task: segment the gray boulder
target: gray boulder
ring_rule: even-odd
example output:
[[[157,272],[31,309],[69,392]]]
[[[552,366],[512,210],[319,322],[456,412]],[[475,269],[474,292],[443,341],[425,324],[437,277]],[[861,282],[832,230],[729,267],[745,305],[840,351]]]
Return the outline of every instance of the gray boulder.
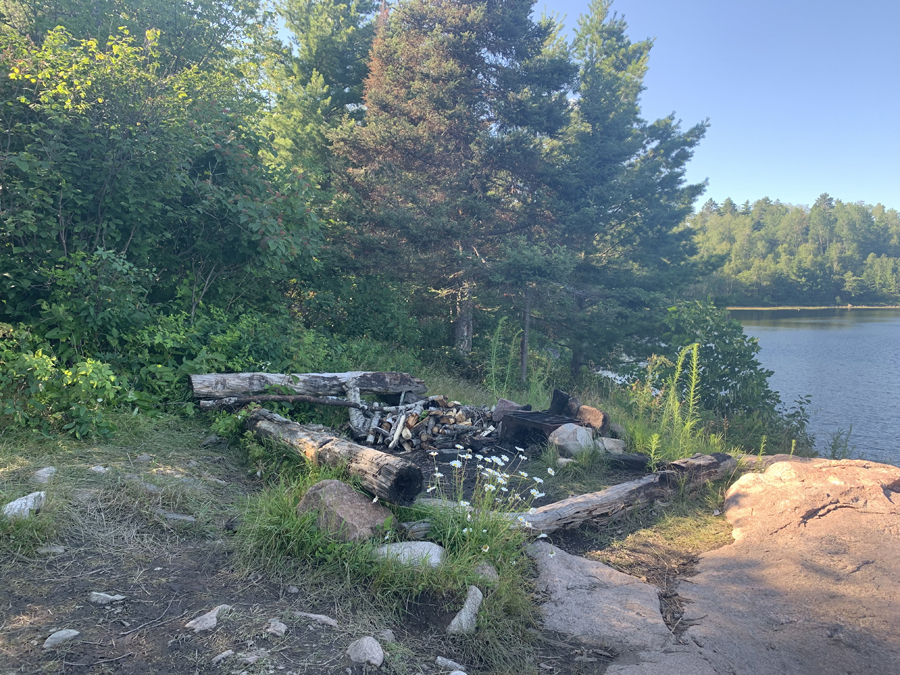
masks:
[[[42,484],[48,484],[57,472],[56,468],[52,466],[48,466],[34,472],[31,477],[34,482]]]
[[[318,512],[317,526],[331,533],[336,537],[345,541],[359,541],[371,538],[391,514],[387,508],[363,495],[341,481],[335,480],[327,480],[317,483],[308,490],[298,505],[297,510],[298,516],[310,512]]]
[[[71,629],[63,629],[55,632],[48,637],[43,644],[43,649],[50,649],[56,647],[77,637],[81,634],[79,631]]]
[[[595,447],[591,430],[585,427],[572,423],[562,425],[552,432],[548,439],[549,443],[556,448],[561,456],[574,456]]]
[[[492,421],[496,423],[501,421],[507,412],[522,410],[525,406],[506,399],[500,398],[492,411]]]
[[[571,636],[584,643],[596,645],[622,652],[658,651],[670,646],[674,640],[660,613],[658,592],[656,588],[636,578],[619,572],[606,565],[566,553],[544,542],[536,542],[527,547],[527,553],[535,560],[539,576],[537,582],[538,590],[546,595],[547,599],[541,606],[544,628]]]
[[[604,437],[597,440],[599,445],[601,443],[606,453],[613,454],[624,454],[626,449],[625,441],[618,439]]]

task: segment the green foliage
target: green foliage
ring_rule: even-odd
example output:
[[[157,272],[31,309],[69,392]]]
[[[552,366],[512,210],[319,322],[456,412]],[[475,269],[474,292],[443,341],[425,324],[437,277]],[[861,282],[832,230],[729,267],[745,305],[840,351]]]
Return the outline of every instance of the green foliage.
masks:
[[[762,367],[756,357],[760,349],[755,339],[745,336],[739,322],[730,319],[726,311],[718,309],[710,302],[697,302],[683,303],[670,309],[666,322],[667,331],[662,339],[673,351],[695,343],[699,343],[699,367],[697,388],[695,392],[699,406],[706,410],[725,415],[758,411],[773,411],[780,401],[776,393],[768,387],[768,378],[772,373]]]
[[[0,18],[22,35],[27,35],[39,45],[55,27],[64,26],[71,34],[105,43],[110,36],[119,34],[123,29],[134,35],[142,36],[149,30],[161,31],[159,46],[163,56],[162,61],[168,71],[232,61],[246,46],[247,42],[260,37],[266,26],[267,18],[260,10],[260,2],[256,0],[54,0],[0,0]]]
[[[121,394],[121,387],[108,364],[89,358],[75,363],[70,367],[62,367],[48,346],[36,340],[24,329],[16,330],[5,324],[0,324],[0,414],[18,426],[47,431],[55,426],[79,438],[95,435],[105,436],[115,432],[115,426],[103,417],[103,408],[115,403]]]
[[[133,387],[161,399],[178,399],[187,397],[188,375],[197,373],[261,371],[272,372],[316,372],[328,360],[329,344],[320,335],[303,327],[301,323],[288,315],[270,316],[249,310],[236,317],[215,308],[191,318],[187,313],[160,317],[157,321],[122,337],[120,350],[114,363],[123,374],[127,373]]]
[[[165,303],[193,314],[204,300],[216,299],[226,306],[242,296],[260,297],[273,282],[288,277],[291,264],[314,270],[319,220],[307,209],[310,186],[297,174],[263,167],[258,160],[266,140],[246,124],[256,112],[255,97],[233,73],[188,69],[171,73],[163,68],[156,48],[158,32],[149,32],[143,45],[128,35],[113,36],[106,45],[92,39],[76,40],[61,27],[48,33],[39,48],[5,26],[0,34],[2,42],[0,97],[6,103],[0,110],[8,138],[0,154],[0,214],[0,260],[5,273],[0,279],[0,300],[6,318],[27,320],[40,311],[63,321],[82,318],[81,332],[100,320],[91,294],[100,286],[128,285],[135,292],[117,300],[119,317],[131,307],[136,322],[149,304]]]
[[[698,286],[698,292],[714,295],[731,304],[817,305],[877,303],[897,303],[900,299],[900,214],[879,204],[874,207],[856,203],[846,203],[822,194],[811,209],[789,205],[766,198],[737,207],[729,198],[720,205],[710,200],[687,222],[695,233],[701,258],[719,262],[721,268]]]

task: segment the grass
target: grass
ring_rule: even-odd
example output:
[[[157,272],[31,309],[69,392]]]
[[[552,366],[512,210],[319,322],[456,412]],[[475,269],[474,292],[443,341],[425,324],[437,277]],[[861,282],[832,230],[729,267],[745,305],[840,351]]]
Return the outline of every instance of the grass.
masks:
[[[158,539],[207,536],[215,521],[236,514],[233,486],[222,484],[223,467],[233,480],[244,481],[234,449],[219,448],[214,454],[198,451],[198,444],[208,432],[202,422],[170,416],[151,417],[113,411],[110,415],[121,429],[114,439],[81,441],[65,435],[49,436],[7,427],[0,434],[0,501],[7,502],[39,489],[47,492],[47,503],[32,519],[11,521],[0,518],[0,555],[33,556],[39,547],[63,542],[73,546],[97,545],[106,550],[136,545],[151,546]],[[52,465],[58,470],[47,485],[40,485],[31,480],[35,470]],[[160,515],[159,510],[195,517],[196,523],[175,522]],[[108,469],[104,474],[90,470],[96,465]]]
[[[458,499],[459,494],[445,495],[436,490],[431,493],[440,497],[452,497],[455,508],[428,506],[393,508],[395,521],[428,519],[432,525],[428,539],[443,546],[446,557],[437,568],[408,566],[376,557],[373,550],[384,543],[402,540],[394,526],[383,536],[367,542],[344,542],[315,526],[315,514],[298,515],[295,507],[307,489],[322,479],[348,479],[342,472],[302,463],[292,479],[280,480],[249,499],[243,526],[238,533],[242,562],[248,570],[265,570],[267,574],[293,580],[306,592],[324,593],[347,604],[347,598],[365,598],[362,608],[356,599],[353,610],[373,613],[390,621],[402,621],[426,606],[460,609],[469,585],[478,585],[485,595],[478,619],[478,629],[473,635],[453,638],[454,645],[468,663],[480,664],[491,672],[522,672],[522,660],[530,651],[531,634],[527,630],[536,626],[535,608],[531,600],[530,561],[522,550],[527,534],[493,511],[493,494],[500,490],[483,491],[482,485],[499,486],[504,474],[499,471],[476,489],[471,505]],[[487,583],[475,570],[479,563],[490,563],[499,574],[499,582]],[[506,501],[497,508],[510,506]]]

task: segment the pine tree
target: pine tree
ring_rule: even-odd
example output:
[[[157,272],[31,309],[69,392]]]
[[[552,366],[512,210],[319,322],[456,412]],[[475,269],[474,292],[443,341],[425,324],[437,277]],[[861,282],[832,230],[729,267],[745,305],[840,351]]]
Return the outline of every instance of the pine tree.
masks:
[[[544,138],[555,134],[566,118],[565,90],[572,72],[564,53],[550,48],[556,38],[552,21],[531,21],[531,0],[468,1],[464,0],[404,0],[384,16],[374,43],[365,93],[366,118],[363,124],[348,123],[336,139],[336,149],[350,160],[350,187],[368,208],[356,234],[359,249],[374,257],[374,264],[392,269],[423,294],[430,293],[449,302],[454,324],[454,345],[463,355],[472,349],[474,309],[480,286],[490,280],[489,262],[500,258],[503,242],[509,236],[526,236],[536,229],[541,189]]]
[[[611,0],[593,0],[588,14],[580,20],[573,47],[579,67],[578,94],[569,141],[565,182],[560,185],[561,240],[578,262],[548,312],[545,324],[558,342],[572,350],[571,370],[575,376],[587,359],[607,353],[624,334],[646,330],[647,309],[658,305],[667,290],[692,275],[686,264],[692,250],[689,231],[679,227],[705,186],[685,184],[685,167],[707,126],[705,121],[682,133],[673,116],[647,124],[640,116],[639,100],[652,41],[631,42],[624,19],[610,12]]]
[[[368,70],[367,61],[374,34],[374,3],[370,0],[354,0],[344,3],[333,0],[284,0],[278,4],[278,11],[290,33],[288,44],[282,45],[270,54],[266,65],[267,77],[266,88],[273,99],[274,107],[263,123],[271,134],[276,151],[273,158],[274,163],[300,169],[321,184],[328,186],[332,167],[329,134],[348,114],[355,119],[361,119],[363,86]]]

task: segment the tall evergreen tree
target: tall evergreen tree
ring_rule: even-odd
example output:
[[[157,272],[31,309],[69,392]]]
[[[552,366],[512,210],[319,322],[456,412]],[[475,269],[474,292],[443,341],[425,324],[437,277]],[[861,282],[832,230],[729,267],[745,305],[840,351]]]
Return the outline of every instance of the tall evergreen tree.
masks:
[[[544,323],[557,341],[571,349],[571,370],[575,375],[588,358],[597,358],[614,346],[623,333],[640,330],[656,297],[689,274],[684,266],[691,252],[689,233],[678,228],[705,186],[685,184],[685,167],[707,126],[705,122],[682,132],[673,116],[648,123],[640,117],[640,96],[652,41],[632,42],[627,36],[625,19],[610,12],[611,0],[592,0],[588,14],[580,19],[573,48],[579,68],[578,85],[563,182],[560,186],[561,239],[577,261],[567,281],[548,308]]]
[[[388,266],[420,290],[450,301],[456,350],[465,354],[472,349],[473,314],[480,285],[487,279],[486,264],[497,257],[507,236],[525,236],[536,227],[535,200],[540,194],[542,139],[554,135],[566,119],[565,92],[572,72],[565,55],[555,48],[555,26],[548,20],[535,23],[530,19],[532,0],[404,0],[383,17],[374,43],[365,93],[366,118],[363,124],[348,123],[336,139],[337,149],[350,160],[350,187],[367,205],[367,214],[356,232],[361,250],[383,268]]]
[[[267,89],[274,98],[272,109],[264,124],[272,135],[275,151],[273,159],[276,163],[301,169],[321,183],[328,183],[331,153],[329,131],[339,124],[346,114],[357,120],[363,116],[362,98],[364,81],[368,71],[367,62],[374,34],[374,3],[370,0],[351,0],[342,3],[335,0],[282,0],[276,6],[290,34],[289,41],[272,52],[267,60]]]

